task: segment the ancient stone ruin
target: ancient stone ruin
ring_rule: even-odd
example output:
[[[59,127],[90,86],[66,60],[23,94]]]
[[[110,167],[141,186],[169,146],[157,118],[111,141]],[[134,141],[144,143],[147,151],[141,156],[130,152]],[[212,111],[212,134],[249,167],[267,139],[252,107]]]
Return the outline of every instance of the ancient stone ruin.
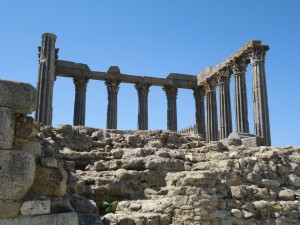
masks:
[[[110,67],[107,72],[103,72],[91,71],[89,67],[85,64],[70,62],[68,61],[58,60],[58,49],[55,48],[56,36],[48,33],[42,35],[42,44],[39,51],[38,104],[35,117],[36,121],[46,125],[52,125],[52,103],[54,82],[56,76],[60,76],[73,78],[75,86],[74,120],[73,125],[85,125],[86,92],[88,81],[91,79],[105,81],[108,93],[107,122],[106,129],[117,129],[117,98],[119,87],[121,82],[134,84],[138,94],[138,130],[148,130],[148,94],[150,86],[161,86],[165,92],[167,97],[167,130],[177,131],[177,110],[176,101],[178,88],[190,89],[194,91],[195,105],[195,109],[197,133],[205,137],[208,142],[220,140],[228,137],[232,130],[232,120],[229,84],[232,73],[234,78],[234,101],[235,115],[236,119],[235,124],[236,132],[241,133],[249,133],[248,111],[246,87],[246,67],[250,62],[252,69],[252,86],[254,115],[255,135],[261,138],[262,145],[270,146],[271,142],[268,103],[265,69],[265,55],[269,47],[265,45],[261,45],[261,41],[250,41],[220,64],[213,68],[208,67],[197,76],[174,73],[169,74],[165,79],[146,76],[141,76],[121,74],[119,68],[115,66]],[[218,127],[218,120],[216,90],[216,86],[219,86],[220,122],[220,127]],[[206,96],[206,125],[205,122],[205,114],[204,99]]]
[[[220,225],[279,225],[300,224],[300,147],[270,147],[269,135],[268,112],[263,58],[267,48],[256,41],[250,42],[218,66],[204,70],[199,77],[180,75],[171,75],[165,79],[148,78],[121,74],[118,68],[112,66],[107,73],[91,72],[86,65],[56,60],[57,52],[54,47],[55,36],[51,34],[44,34],[40,57],[39,83],[37,91],[29,84],[0,80],[0,225]],[[128,82],[135,83],[139,94],[139,130],[133,131],[84,127],[85,90],[88,79],[104,79],[108,86],[109,97],[108,112],[108,127],[116,126],[116,113],[118,82]],[[74,117],[77,126],[61,125],[56,128],[51,127],[52,111],[52,92],[56,73],[74,77],[76,93]],[[147,95],[150,85],[159,85],[166,90],[168,101],[170,130],[147,130]],[[190,88],[195,92],[197,124],[180,132],[176,132],[176,98],[177,88]],[[250,55],[253,69],[253,90],[255,109],[255,135],[248,134],[247,105],[245,101],[245,66]],[[238,133],[232,133],[229,91],[229,75],[233,72],[235,81],[235,110],[239,116],[236,121]],[[220,127],[218,132],[215,89],[218,83],[220,90]],[[29,115],[37,108],[36,117],[38,124]],[[205,112],[203,104],[204,97],[208,98]],[[204,127],[204,111],[207,116],[207,125]],[[191,130],[199,130],[198,134],[190,135]]]

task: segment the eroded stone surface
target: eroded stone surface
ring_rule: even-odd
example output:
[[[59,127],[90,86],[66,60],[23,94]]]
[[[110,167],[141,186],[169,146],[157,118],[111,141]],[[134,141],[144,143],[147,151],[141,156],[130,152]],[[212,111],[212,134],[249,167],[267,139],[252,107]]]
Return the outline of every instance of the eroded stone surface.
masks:
[[[35,157],[31,154],[27,152],[14,150],[8,150],[4,151],[0,151],[0,199],[5,200],[17,200],[22,198],[26,194],[33,182],[35,174],[35,167],[36,169],[35,161]]]
[[[12,149],[13,147],[14,136],[15,120],[15,115],[11,109],[6,107],[1,107],[0,105],[0,149]]]
[[[94,201],[102,214],[101,201],[119,201],[115,214],[107,214],[102,217],[103,224],[154,224],[158,225],[199,224],[254,224],[275,223],[297,224],[300,215],[299,210],[300,202],[297,193],[297,181],[300,169],[299,164],[300,152],[299,148],[247,147],[239,143],[230,145],[220,142],[205,143],[202,138],[187,136],[168,131],[132,131],[100,130],[84,127],[75,127],[61,126],[52,130],[45,128],[39,135],[49,142],[67,163],[69,177],[67,183],[69,194],[82,196]],[[83,200],[75,200],[76,204],[81,204],[78,208],[81,213],[87,213],[81,207],[89,202]],[[81,218],[94,218],[93,213],[86,217],[82,214]],[[94,210],[89,204],[86,208],[90,213]],[[80,145],[74,147],[74,142],[78,143],[82,140]],[[51,140],[56,140],[54,145]]]
[[[5,107],[9,108],[13,110],[13,112],[23,114],[30,114],[35,110],[36,104],[36,91],[34,87],[32,85],[25,83],[9,81],[0,79],[0,107]]]
[[[25,216],[29,216],[45,214],[50,214],[50,200],[35,200],[31,201],[28,201],[24,202],[20,210],[21,214]]]
[[[14,219],[0,219],[0,225],[78,225],[78,217],[77,213],[73,212],[71,213],[64,213],[48,215],[44,215],[32,217],[21,217]]]

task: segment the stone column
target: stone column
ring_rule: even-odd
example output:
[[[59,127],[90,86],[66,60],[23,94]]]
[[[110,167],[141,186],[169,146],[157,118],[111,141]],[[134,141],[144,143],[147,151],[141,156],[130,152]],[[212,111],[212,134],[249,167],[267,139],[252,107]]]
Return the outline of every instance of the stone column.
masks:
[[[230,89],[230,75],[228,70],[224,70],[226,71],[220,71],[218,79],[219,91],[219,97],[220,107],[219,105],[220,111],[220,138],[221,140],[227,138],[232,131],[232,115],[231,110]]]
[[[107,123],[106,128],[109,129],[117,129],[117,98],[119,87],[120,82],[116,80],[108,79],[107,80],[106,78],[105,83],[107,87],[108,95],[108,99],[107,118]]]
[[[42,36],[42,43],[39,49],[39,71],[37,89],[38,94],[37,97],[37,107],[35,115],[35,120],[40,123],[47,125],[52,125],[52,109],[53,89],[55,77],[55,64],[57,57],[58,49],[55,49],[56,35],[48,33],[44,33]]]
[[[266,51],[270,48],[267,46],[260,46],[254,47],[249,49],[249,53],[250,61],[252,68],[252,96],[253,100],[254,120],[254,129],[255,135],[259,136],[263,138],[263,144],[266,146],[271,146],[270,124],[269,119],[269,114],[268,101],[266,80],[265,65],[265,57]]]
[[[236,131],[242,133],[249,133],[248,112],[247,96],[246,85],[246,71],[247,63],[245,58],[240,58],[233,60],[231,63],[231,67],[233,71],[234,81],[234,92],[235,96],[234,97],[235,119]]]
[[[178,91],[178,88],[174,85],[165,85],[163,88],[163,89],[166,93],[167,99],[167,128],[168,130],[177,131],[177,107],[176,103]]]
[[[149,87],[152,85],[145,83],[137,83],[136,82],[135,87],[138,93],[138,122],[137,129],[140,130],[148,130],[148,99]]]
[[[85,124],[85,120],[86,100],[86,90],[88,82],[88,78],[84,77],[74,77],[73,82],[74,80],[75,88],[75,96],[74,111],[73,126],[80,125],[84,126]]]
[[[214,78],[210,80],[206,81],[205,85],[206,93],[206,104],[207,120],[206,118],[207,123],[206,138],[207,142],[213,141],[217,141],[218,139],[218,118],[217,111],[216,92],[216,86],[217,82]]]
[[[194,90],[193,95],[194,95],[196,111],[195,110],[196,124],[197,133],[202,135],[203,139],[204,138],[206,137],[205,124],[205,109],[204,102],[205,94],[205,90],[204,86],[197,86]]]

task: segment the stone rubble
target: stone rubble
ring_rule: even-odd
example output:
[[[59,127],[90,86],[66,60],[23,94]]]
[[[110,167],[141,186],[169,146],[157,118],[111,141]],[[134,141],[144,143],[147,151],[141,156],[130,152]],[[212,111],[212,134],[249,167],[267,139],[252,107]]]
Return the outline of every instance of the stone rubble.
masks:
[[[235,224],[299,224],[300,214],[300,163],[300,147],[245,147],[242,140],[235,135],[230,139],[206,143],[201,136],[190,136],[168,131],[133,131],[103,130],[80,126],[61,125],[57,129],[49,126],[41,126],[38,136],[42,142],[43,155],[40,162],[43,162],[42,171],[37,170],[37,174],[45,174],[45,167],[49,172],[49,177],[53,177],[55,185],[49,185],[47,195],[63,196],[72,208],[79,213],[81,224],[101,224],[98,215],[102,216],[102,224],[119,225],[135,224],[146,225]],[[101,207],[101,201],[119,201],[116,212],[105,214]],[[42,179],[32,186],[32,190],[41,185]],[[57,176],[50,176],[51,172]],[[89,220],[94,222],[85,223]],[[66,171],[64,176],[62,171]]]

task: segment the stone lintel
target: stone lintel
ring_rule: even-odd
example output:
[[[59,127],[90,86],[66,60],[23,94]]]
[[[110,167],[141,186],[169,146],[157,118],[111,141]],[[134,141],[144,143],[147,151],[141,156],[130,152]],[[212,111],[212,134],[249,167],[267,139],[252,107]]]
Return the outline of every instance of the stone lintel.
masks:
[[[209,78],[216,76],[217,73],[222,70],[226,68],[230,62],[231,61],[242,56],[243,55],[247,54],[248,49],[253,47],[260,46],[264,46],[262,45],[261,45],[261,41],[257,40],[251,40],[226,59],[219,64],[214,67],[209,67],[205,68],[202,72],[199,73],[197,83],[199,85],[206,81]]]
[[[91,71],[89,67],[85,64],[80,63],[76,63],[68,61],[58,60],[56,66],[55,76],[67,77],[71,77],[78,76],[76,77],[84,76],[88,78],[88,79],[99,80],[114,79],[119,81],[122,83],[129,83],[134,84],[139,82],[151,84],[151,86],[158,86],[162,87],[166,85],[175,85],[179,88],[192,89],[196,86],[197,82],[197,76],[184,74],[174,73],[169,74],[166,78],[162,78],[147,76],[129,75],[110,71],[106,72]]]

